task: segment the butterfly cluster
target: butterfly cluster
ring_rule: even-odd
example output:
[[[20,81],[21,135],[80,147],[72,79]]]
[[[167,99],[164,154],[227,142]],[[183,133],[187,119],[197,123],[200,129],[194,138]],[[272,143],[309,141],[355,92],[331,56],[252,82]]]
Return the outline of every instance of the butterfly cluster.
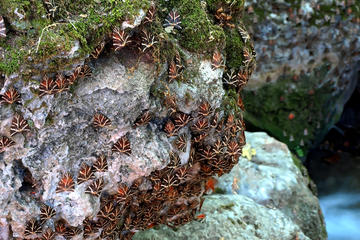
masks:
[[[25,225],[25,230],[24,235],[27,239],[30,237],[40,234],[43,236],[39,239],[46,240],[54,239],[55,235],[55,234],[49,227],[43,234],[43,229],[42,229],[45,223],[50,219],[54,217],[55,217],[56,213],[55,209],[48,205],[44,204],[42,204],[40,210],[40,215],[39,219],[35,218],[35,217],[27,221]]]
[[[112,44],[114,52],[120,52],[123,48],[128,47],[133,47],[133,49],[139,49],[141,53],[151,53],[154,51],[155,47],[159,42],[156,36],[154,35],[152,30],[150,29],[152,24],[156,21],[156,10],[155,6],[151,6],[148,11],[142,23],[139,27],[141,31],[135,32],[128,32],[117,27],[114,28],[111,37]]]
[[[207,183],[212,176],[228,173],[237,162],[242,148],[245,144],[245,138],[244,133],[245,127],[241,118],[232,114],[226,114],[218,109],[214,109],[206,100],[199,104],[197,111],[189,113],[180,112],[177,106],[173,106],[175,111],[168,115],[168,123],[165,124],[164,131],[174,145],[174,150],[169,153],[169,163],[165,168],[153,171],[149,176],[137,178],[131,185],[120,183],[115,193],[110,193],[104,190],[105,181],[102,175],[96,174],[108,171],[108,165],[105,155],[98,156],[93,164],[82,163],[79,170],[76,181],[70,173],[65,173],[58,182],[57,193],[74,191],[76,184],[86,184],[85,193],[100,199],[100,209],[96,216],[87,217],[84,221],[82,227],[72,227],[63,219],[58,219],[55,223],[55,231],[49,229],[41,234],[48,236],[60,235],[66,238],[81,235],[85,238],[90,238],[99,235],[101,239],[131,239],[134,233],[140,230],[145,230],[161,224],[165,224],[173,228],[204,216],[196,214],[200,211],[204,200],[203,195],[207,190]],[[127,155],[132,154],[130,140],[124,135],[112,146],[112,151]],[[149,110],[145,110],[135,119],[133,127],[137,128],[148,124],[151,120],[153,115]],[[32,220],[29,224],[29,232],[40,235],[39,222]],[[56,214],[45,206],[41,218],[44,222]],[[180,160],[179,153],[189,152],[188,162],[184,163]],[[216,141],[208,141],[213,137]],[[172,105],[177,105],[175,100]],[[171,128],[165,127],[171,124]]]
[[[86,182],[90,182],[85,192],[94,196],[99,196],[104,186],[104,181],[102,177],[96,178],[96,172],[106,172],[108,169],[108,165],[106,157],[104,155],[100,155],[92,165],[92,166],[86,163],[82,163],[78,172],[77,180],[77,184],[81,184]],[[71,173],[67,172],[63,174],[58,183],[56,190],[57,193],[64,192],[70,192],[74,191],[75,187],[75,181]]]
[[[63,92],[64,91],[68,91],[71,85],[72,85],[79,79],[91,76],[91,70],[89,66],[85,64],[86,65],[80,65],[75,68],[71,75],[67,76],[65,76],[61,73],[57,74],[54,78],[49,77],[46,75],[44,75],[40,83],[38,91],[39,91],[39,96],[41,97],[45,95],[51,95]]]
[[[197,110],[189,112],[181,111],[177,105],[177,98],[167,90],[162,103],[167,111],[160,121],[150,109],[145,110],[132,122],[132,131],[137,131],[152,122],[152,127],[158,126],[173,147],[169,153],[167,167],[152,172],[147,176],[140,177],[131,183],[119,183],[116,189],[108,190],[106,174],[110,168],[107,157],[103,155],[97,156],[94,162],[82,162],[77,170],[67,170],[61,173],[54,194],[66,194],[82,189],[87,196],[100,201],[99,210],[96,215],[85,218],[82,225],[77,227],[72,226],[49,205],[43,204],[40,209],[40,214],[27,221],[24,236],[46,240],[61,236],[66,239],[81,235],[85,239],[131,239],[135,232],[151,228],[157,225],[164,224],[174,228],[194,220],[205,218],[197,214],[201,209],[208,183],[214,176],[220,176],[231,171],[238,160],[246,143],[244,134],[245,128],[244,122],[239,112],[229,112],[213,106],[206,100],[199,102]],[[90,55],[91,59],[97,60],[109,44],[118,53],[128,48],[135,49],[143,55],[156,51],[156,45],[161,44],[161,38],[149,31],[151,24],[158,21],[156,9],[153,5],[148,11],[138,31],[130,31],[114,28],[110,37],[100,42]],[[58,74],[54,77],[44,76],[39,87],[39,96],[52,95],[67,91],[79,79],[91,75],[91,68],[86,64],[75,68],[71,75]],[[224,78],[224,85],[238,90],[237,106],[241,109],[245,109],[239,92],[243,89],[251,73],[241,69],[227,71]],[[167,83],[183,80],[185,65],[181,55],[176,50],[174,55],[168,58]],[[116,140],[111,147],[112,153],[117,156],[131,156],[135,154],[133,135],[125,134]],[[15,114],[9,131],[11,136],[30,130],[28,123],[21,115]],[[96,129],[108,128],[115,124],[105,115],[97,111],[92,118],[92,126]],[[180,13],[172,9],[165,19],[164,27],[182,30]],[[227,10],[217,9],[215,17],[220,26],[234,27],[231,14]],[[21,101],[20,95],[13,87],[0,97],[2,103],[13,104]],[[211,64],[213,70],[225,67],[223,56],[217,49],[213,54]],[[16,143],[3,135],[0,139],[0,153]],[[245,65],[251,65],[255,54],[245,49],[243,55]],[[248,37],[243,29],[239,29],[244,39],[248,42]],[[54,222],[46,229],[49,220]],[[186,161],[179,156],[186,155]]]
[[[236,27],[235,26],[235,24],[231,23],[231,21],[233,18],[231,14],[231,10],[229,9],[224,9],[223,7],[219,7],[221,8],[217,9],[216,14],[215,12],[215,17],[218,22],[218,24],[222,27],[226,26],[232,28]]]

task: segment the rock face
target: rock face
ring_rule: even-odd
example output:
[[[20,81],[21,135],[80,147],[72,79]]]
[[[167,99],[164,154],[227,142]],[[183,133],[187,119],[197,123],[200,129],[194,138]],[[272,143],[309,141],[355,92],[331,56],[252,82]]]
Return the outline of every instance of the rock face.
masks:
[[[16,144],[6,149],[1,158],[1,180],[3,192],[0,215],[12,219],[11,226],[14,236],[22,236],[25,224],[31,215],[39,214],[39,201],[51,205],[57,213],[57,218],[65,219],[70,226],[81,226],[86,217],[97,215],[100,207],[99,198],[84,193],[90,183],[76,184],[74,191],[58,193],[57,189],[64,174],[69,172],[75,180],[78,176],[83,163],[93,165],[98,157],[102,155],[106,157],[108,171],[95,173],[96,177],[104,179],[103,193],[115,193],[120,182],[129,185],[141,176],[149,176],[154,170],[164,168],[169,162],[169,153],[175,150],[172,144],[176,137],[169,138],[163,130],[164,121],[168,121],[167,110],[158,99],[151,94],[152,88],[157,89],[161,87],[153,64],[143,63],[130,74],[121,62],[123,58],[112,54],[97,61],[93,69],[93,76],[82,81],[80,86],[76,87],[73,93],[65,92],[55,96],[49,95],[33,100],[25,109],[21,106],[16,106],[16,111],[22,114],[25,119],[31,119],[34,123],[30,132],[16,135],[12,138]],[[199,103],[206,101],[211,102],[213,109],[219,109],[224,95],[221,78],[222,70],[212,70],[210,61],[191,56],[193,63],[189,70],[198,72],[200,76],[192,78],[192,83],[169,83],[169,90],[176,95],[177,99],[185,99],[187,95],[193,96],[180,106],[178,111],[190,114],[197,111]],[[126,135],[130,142],[131,152],[130,156],[112,152],[112,147],[119,138]],[[13,117],[13,109],[6,105],[1,112],[3,123],[3,134],[8,135]],[[155,117],[147,126],[134,129],[133,124],[144,110],[149,110]],[[93,115],[99,111],[111,120],[111,126],[107,128],[93,128]],[[30,95],[31,91],[27,88],[16,85],[22,96]],[[182,155],[183,163],[188,162],[190,149]],[[190,128],[185,128],[181,133],[190,135]],[[25,186],[31,183],[39,186]],[[19,200],[23,203],[19,209]],[[168,73],[163,71],[159,75]]]
[[[360,47],[360,41],[358,37],[360,33],[360,1],[326,1],[311,0],[307,1],[255,1],[246,1],[247,21],[249,29],[255,40],[255,47],[257,55],[257,68],[243,95],[245,100],[247,111],[245,118],[252,124],[269,132],[278,139],[286,144],[301,157],[305,156],[308,149],[319,143],[335,122],[339,120],[344,105],[351,95],[356,85],[358,71],[360,67],[359,51]]]
[[[190,239],[240,239],[321,239],[326,239],[326,231],[317,197],[313,194],[309,187],[309,179],[303,169],[299,168],[299,160],[293,158],[286,145],[263,133],[246,133],[247,142],[249,146],[244,149],[244,153],[239,162],[229,174],[220,177],[216,186],[216,194],[207,195],[201,213],[206,215],[205,219],[185,225],[175,230],[165,227],[136,234],[134,239]],[[249,150],[253,153],[251,159],[245,158]]]
[[[159,225],[177,227],[194,220],[201,205],[207,182],[212,176],[224,176],[219,184],[225,192],[230,182],[239,195],[209,196],[216,203],[203,206],[210,211],[239,212],[234,219],[234,232],[246,239],[305,239],[309,238],[322,239],[321,218],[317,202],[304,185],[308,184],[293,165],[284,161],[281,166],[275,164],[276,157],[286,156],[290,162],[289,152],[281,145],[283,153],[262,159],[255,156],[252,162],[242,159],[239,166],[230,177],[225,177],[238,162],[242,149],[246,143],[244,122],[242,116],[244,109],[240,93],[254,70],[255,62],[253,45],[244,25],[243,1],[186,0],[174,1],[107,1],[99,6],[99,1],[84,0],[81,5],[70,1],[59,2],[34,0],[31,7],[28,1],[5,0],[0,7],[0,14],[5,19],[1,26],[0,55],[1,59],[0,164],[0,234],[2,239],[33,239],[37,238],[50,239],[55,236],[59,239],[131,239],[135,232]],[[233,180],[247,175],[248,184],[237,189]],[[271,170],[277,175],[279,182],[269,179]],[[253,141],[268,150],[280,144],[262,145]],[[245,148],[244,152],[249,158],[256,153]],[[255,167],[261,177],[250,177]],[[213,222],[219,224],[219,218],[214,215]],[[250,188],[262,188],[261,193]],[[220,219],[224,223],[226,215],[222,215]],[[284,199],[275,196],[280,192]],[[209,229],[205,236],[214,232]],[[277,171],[269,166],[279,167]],[[302,197],[297,200],[291,196]]]
[[[264,133],[249,133],[246,135],[248,143],[256,149],[256,154],[249,162],[244,159],[237,164],[233,169],[230,174],[224,176],[219,179],[218,187],[224,190],[228,193],[235,193],[249,197],[258,203],[269,207],[278,209],[293,220],[310,239],[325,239],[326,232],[325,231],[323,219],[317,197],[315,196],[316,190],[308,175],[306,170],[301,164],[300,160],[293,156],[285,144],[278,141]],[[236,178],[236,184],[233,182]]]
[[[240,34],[235,26],[242,26],[243,1],[233,1],[231,5],[224,1],[122,1],[118,5],[111,1],[98,7],[98,1],[87,0],[81,5],[33,1],[34,7],[6,0],[0,9],[5,21],[5,33],[1,37],[1,63],[0,158],[0,189],[5,193],[0,196],[1,239],[23,238],[30,239],[41,237],[48,240],[55,234],[60,238],[97,239],[130,239],[135,232],[158,224],[180,225],[193,220],[201,201],[207,178],[229,172],[238,161],[245,140],[240,91],[251,74],[255,61],[248,53],[253,51],[245,29]],[[224,69],[230,67],[238,72],[243,71],[248,75],[237,90],[222,86]],[[225,11],[222,15],[216,10],[221,8]],[[233,14],[231,18],[223,18],[227,14]]]

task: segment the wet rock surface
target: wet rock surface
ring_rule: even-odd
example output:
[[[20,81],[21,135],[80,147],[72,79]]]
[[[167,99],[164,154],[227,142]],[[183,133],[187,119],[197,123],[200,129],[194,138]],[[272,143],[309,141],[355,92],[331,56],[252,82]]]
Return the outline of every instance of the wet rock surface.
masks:
[[[295,224],[285,215],[281,211],[270,209],[261,205],[256,204],[252,199],[242,195],[214,195],[206,197],[202,210],[206,215],[204,220],[194,222],[183,226],[175,231],[167,227],[162,228],[141,233],[135,235],[133,239],[179,239],[183,240],[188,239],[208,239],[212,240],[221,239],[236,239],[240,240],[251,239],[279,239],[290,240],[296,238],[304,240],[311,239],[304,235],[300,228]]]

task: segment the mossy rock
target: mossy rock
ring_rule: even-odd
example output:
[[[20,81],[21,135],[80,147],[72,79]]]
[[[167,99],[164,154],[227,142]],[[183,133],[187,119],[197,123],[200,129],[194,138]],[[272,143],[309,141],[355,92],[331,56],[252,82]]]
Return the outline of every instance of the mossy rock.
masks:
[[[7,29],[7,37],[0,40],[0,49],[2,57],[0,65],[0,74],[10,75],[14,73],[20,73],[19,77],[29,79],[33,76],[48,73],[52,74],[64,70],[69,70],[87,58],[98,44],[109,36],[114,27],[121,25],[123,21],[131,22],[138,16],[141,10],[146,12],[151,4],[150,0],[131,1],[109,0],[88,0],[74,1],[66,0],[46,3],[40,0],[5,0],[0,7],[0,15],[4,17]],[[161,0],[154,2],[157,9],[158,19],[157,23],[149,29],[169,41],[178,44],[189,51],[200,53],[206,53],[210,56],[215,49],[225,50],[230,67],[239,67],[242,63],[242,42],[239,35],[235,29],[224,29],[217,24],[214,15],[216,9],[231,4],[234,11],[234,23],[241,23],[241,13],[244,4],[243,0],[229,2],[217,0],[200,1],[196,0],[166,1]],[[182,21],[180,30],[175,29],[170,33],[166,33],[162,26],[167,15],[173,9],[179,12]],[[169,49],[162,49],[165,54]]]
[[[248,90],[244,92],[244,100],[246,107],[245,119],[253,125],[269,132],[278,139],[288,145],[290,149],[300,157],[304,157],[310,148],[318,143],[317,141],[326,134],[329,128],[322,126],[330,126],[337,121],[340,115],[334,106],[336,103],[328,102],[334,98],[332,85],[329,83],[322,85],[318,81],[325,78],[328,71],[328,66],[326,63],[314,70],[311,75],[302,75],[298,76],[289,74],[283,75],[274,83],[266,84],[255,90]]]
[[[150,0],[130,1],[104,0],[58,1],[53,4],[55,5],[47,4],[40,0],[25,1],[13,0],[4,0],[0,8],[0,15],[4,17],[7,29],[7,37],[0,41],[0,46],[4,54],[0,68],[0,73],[8,75],[18,72],[29,76],[45,72],[55,72],[71,66],[71,64],[81,61],[89,55],[101,40],[103,40],[114,27],[119,25],[125,20],[132,21],[138,14],[141,8],[145,10],[150,6]],[[72,50],[77,52],[72,54]]]

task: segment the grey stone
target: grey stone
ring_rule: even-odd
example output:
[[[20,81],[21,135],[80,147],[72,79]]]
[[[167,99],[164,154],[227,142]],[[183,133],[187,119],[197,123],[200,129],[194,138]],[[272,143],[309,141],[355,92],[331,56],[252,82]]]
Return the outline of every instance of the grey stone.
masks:
[[[286,215],[290,217],[292,221],[300,226],[305,235],[312,239],[325,239],[323,235],[326,235],[324,222],[318,199],[309,187],[312,183],[300,161],[293,156],[286,145],[269,136],[265,133],[260,132],[254,133],[246,132],[247,143],[256,151],[256,155],[250,160],[241,156],[238,164],[234,167],[230,173],[219,178],[217,187],[224,190],[227,194],[234,193],[244,195],[252,199],[259,204],[280,210]]]

